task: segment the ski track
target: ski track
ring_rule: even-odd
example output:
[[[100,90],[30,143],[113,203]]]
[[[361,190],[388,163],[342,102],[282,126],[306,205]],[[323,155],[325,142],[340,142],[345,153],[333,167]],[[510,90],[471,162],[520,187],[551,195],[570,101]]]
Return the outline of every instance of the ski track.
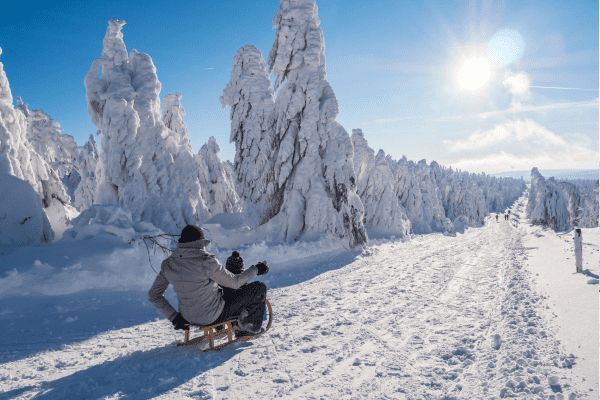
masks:
[[[545,306],[545,299],[533,290],[531,274],[522,266],[526,255],[518,225],[524,211],[522,201],[507,222],[488,218],[486,227],[469,230],[455,238],[433,233],[405,243],[396,242],[375,246],[353,263],[296,285],[268,291],[274,311],[274,323],[268,333],[251,343],[237,343],[220,352],[202,353],[197,349],[174,348],[174,342],[182,337],[164,320],[106,333],[58,351],[43,352],[29,358],[3,364],[0,374],[0,399],[11,398],[120,398],[263,399],[280,397],[302,399],[488,399],[509,397],[571,399],[589,396],[577,391],[561,370],[573,366],[575,357],[564,355],[540,309]],[[548,379],[553,375],[559,382],[551,387]]]

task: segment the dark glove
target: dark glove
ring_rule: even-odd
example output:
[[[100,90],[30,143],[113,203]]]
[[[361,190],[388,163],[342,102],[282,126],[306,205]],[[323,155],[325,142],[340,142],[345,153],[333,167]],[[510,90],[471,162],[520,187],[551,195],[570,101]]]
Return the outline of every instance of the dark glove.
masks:
[[[255,265],[255,266],[258,270],[257,276],[258,275],[264,275],[268,273],[269,269],[266,263],[266,261],[264,261]]]
[[[172,321],[175,330],[189,330],[189,326],[185,325],[190,323],[180,314],[182,313],[178,313]]]

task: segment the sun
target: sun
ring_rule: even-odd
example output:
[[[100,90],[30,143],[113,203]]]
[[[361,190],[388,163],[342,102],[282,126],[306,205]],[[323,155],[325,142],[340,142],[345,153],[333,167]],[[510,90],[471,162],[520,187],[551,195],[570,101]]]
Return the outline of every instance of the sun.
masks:
[[[478,89],[485,85],[492,75],[492,67],[489,62],[482,58],[473,58],[466,61],[460,68],[458,72],[458,77],[457,77],[459,85],[465,89],[472,90]]]

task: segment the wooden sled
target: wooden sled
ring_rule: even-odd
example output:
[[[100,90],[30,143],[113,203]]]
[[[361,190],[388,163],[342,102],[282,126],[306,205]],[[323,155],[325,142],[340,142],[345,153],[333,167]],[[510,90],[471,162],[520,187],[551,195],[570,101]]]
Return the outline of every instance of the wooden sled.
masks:
[[[208,346],[204,351],[220,350],[232,343],[240,341],[244,341],[257,338],[269,330],[273,320],[272,308],[268,300],[265,301],[268,315],[266,327],[262,328],[260,332],[256,335],[246,336],[235,339],[234,337],[234,333],[237,328],[233,323],[238,319],[236,318],[216,324],[207,326],[192,324],[186,324],[191,328],[185,331],[184,342],[178,342],[176,346],[193,346],[208,341]],[[190,330],[193,328],[199,328],[204,333],[202,335],[190,340]],[[218,344],[215,342],[223,338],[227,338],[225,342]]]

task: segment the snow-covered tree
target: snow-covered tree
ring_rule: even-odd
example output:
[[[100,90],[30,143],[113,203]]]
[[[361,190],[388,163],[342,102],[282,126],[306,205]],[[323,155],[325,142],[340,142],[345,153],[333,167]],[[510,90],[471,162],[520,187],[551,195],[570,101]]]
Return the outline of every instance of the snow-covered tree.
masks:
[[[368,144],[368,142],[365,138],[362,129],[352,129],[352,140],[354,156],[353,157],[353,163],[356,179],[357,192],[363,201],[362,194],[366,189],[369,179],[369,175],[375,165],[375,152]]]
[[[574,183],[567,182],[561,181],[563,182],[558,182],[558,186],[564,191],[561,193],[565,198],[567,204],[567,208],[569,215],[568,222],[569,226],[579,226],[580,213],[581,209],[582,201],[578,187]]]
[[[202,189],[202,196],[206,202],[210,216],[220,213],[230,213],[239,211],[238,203],[239,199],[235,190],[233,181],[229,179],[225,168],[220,160],[218,155],[220,149],[214,137],[210,137],[208,142],[202,146],[195,158],[195,162],[198,173],[200,185]]]
[[[562,189],[566,201],[569,214],[569,225],[575,227],[585,227],[590,228],[598,226],[598,180],[568,180],[557,183]]]
[[[44,159],[58,174],[61,178],[70,173],[74,167],[78,156],[77,145],[73,137],[67,134],[62,133],[62,129],[58,123],[42,110],[29,110],[27,120],[27,137],[36,152],[41,155]],[[18,96],[18,108],[22,110],[27,108],[27,103],[23,103]]]
[[[172,155],[180,175],[180,178],[185,187],[192,206],[194,210],[194,215],[196,220],[202,222],[206,221],[209,217],[210,213],[206,205],[206,201],[202,196],[198,172],[195,161],[189,133],[186,125],[182,118],[185,114],[185,110],[181,104],[181,93],[167,95],[163,100],[163,112],[162,121],[169,130],[166,142]]]
[[[413,231],[417,233],[430,233],[431,229],[424,219],[423,208],[423,199],[418,179],[414,172],[415,166],[414,162],[408,160],[404,155],[403,158],[396,162],[393,170],[394,176],[393,186],[394,192],[400,203],[406,211],[406,214],[411,223]]]
[[[30,183],[4,172],[0,172],[0,246],[21,245],[26,245],[43,242],[52,242],[54,234],[47,216],[43,208],[40,196],[33,188]]]
[[[148,55],[132,50],[128,57],[121,30],[126,21],[110,19],[104,40],[102,56],[94,61],[84,80],[89,113],[92,122],[101,132],[101,152],[96,171],[97,188],[94,200],[95,204],[116,204],[131,212],[134,221],[147,220],[164,231],[172,233],[180,231],[185,225],[195,223],[194,212],[185,188],[179,176],[180,172],[174,162],[165,138],[169,135],[169,131],[161,119],[159,95],[161,85],[156,76],[156,68]]]
[[[581,209],[579,215],[579,222],[578,226],[587,228],[598,227],[599,223],[599,181],[596,180],[595,184],[588,184],[582,192],[582,200]]]
[[[44,208],[51,222],[58,224],[66,224],[68,220],[66,214],[65,207],[71,201],[65,187],[57,174],[44,159],[41,155],[36,152],[27,138],[27,128],[26,115],[19,109],[14,109],[12,103],[13,99],[8,80],[3,69],[4,64],[0,63],[0,173],[6,173],[28,182],[40,196]]]
[[[93,134],[90,134],[89,140],[84,145],[79,148],[78,160],[76,166],[81,176],[81,180],[75,191],[75,205],[79,211],[82,211],[94,204],[94,197],[96,189],[96,181],[95,172],[99,155],[99,149],[97,143]]]
[[[526,212],[530,220],[534,224],[545,225],[550,227],[556,231],[561,231],[567,229],[569,225],[569,217],[568,204],[562,193],[562,189],[556,180],[552,177],[545,179],[535,166],[531,172],[532,179],[531,184]]]
[[[223,107],[231,106],[231,129],[230,142],[234,142],[236,147],[236,153],[234,161],[234,173],[236,188],[242,201],[248,200],[255,205],[257,213],[262,214],[265,210],[265,204],[275,191],[274,172],[272,165],[268,165],[273,143],[274,103],[273,91],[261,52],[255,46],[247,45],[237,51],[233,61],[231,76],[230,80],[219,99]]]
[[[390,168],[390,164],[383,150],[379,151],[376,157],[364,137],[362,130],[353,128],[352,140],[354,148],[354,167],[357,178],[357,191],[364,206],[364,222],[365,228],[376,234],[393,234],[401,236],[410,235],[411,225],[393,190],[393,174]]]
[[[235,179],[234,166],[229,160],[225,160],[222,162],[226,179],[234,183],[234,186],[239,198],[239,192],[236,185],[235,184],[236,180]]]
[[[326,232],[348,240],[351,246],[366,244],[367,236],[363,224],[363,206],[356,191],[356,179],[353,169],[353,150],[349,135],[336,120],[339,109],[335,93],[326,79],[325,68],[324,40],[314,0],[282,0],[272,23],[277,29],[274,43],[268,58],[269,71],[275,75],[275,91],[287,80],[279,90],[275,104],[275,121],[272,157],[274,189],[262,218],[268,232],[279,240],[292,241],[309,232]]]
[[[23,112],[26,117],[27,130],[27,137],[36,152],[43,157],[53,170],[54,169],[64,185],[72,203],[74,200],[74,192],[81,179],[80,175],[75,167],[78,154],[77,149],[77,145],[73,137],[67,134],[62,133],[62,129],[58,123],[42,110],[28,110],[28,103],[23,103],[20,97],[17,97],[17,109]]]

